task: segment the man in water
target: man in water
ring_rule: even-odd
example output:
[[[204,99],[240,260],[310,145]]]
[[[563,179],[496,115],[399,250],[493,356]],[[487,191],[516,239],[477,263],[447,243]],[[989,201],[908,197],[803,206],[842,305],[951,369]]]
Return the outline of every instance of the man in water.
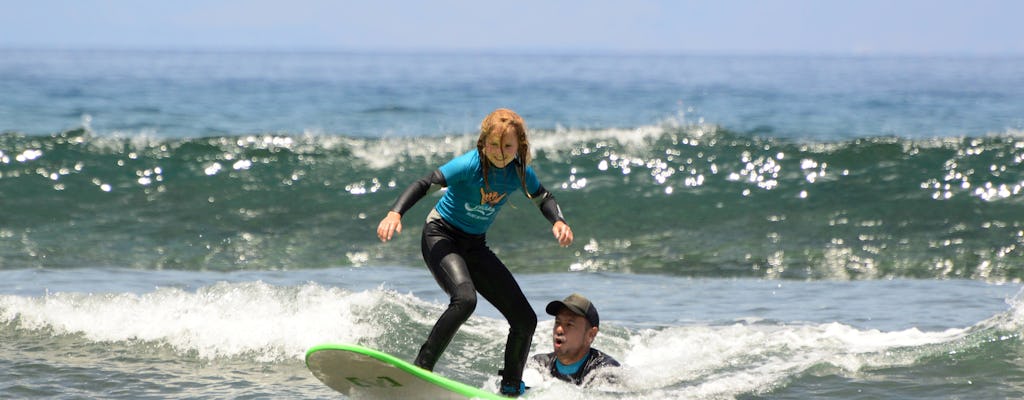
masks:
[[[591,346],[599,330],[600,319],[597,310],[587,298],[579,294],[574,293],[560,301],[551,301],[546,308],[546,312],[555,317],[553,332],[553,353],[537,354],[532,357],[533,361],[538,363],[556,378],[579,385],[583,385],[585,377],[596,370],[608,367],[616,367],[620,365],[615,359]],[[614,376],[603,374],[594,374],[606,377],[610,381],[614,381]],[[591,376],[585,383],[593,382],[596,376]]]

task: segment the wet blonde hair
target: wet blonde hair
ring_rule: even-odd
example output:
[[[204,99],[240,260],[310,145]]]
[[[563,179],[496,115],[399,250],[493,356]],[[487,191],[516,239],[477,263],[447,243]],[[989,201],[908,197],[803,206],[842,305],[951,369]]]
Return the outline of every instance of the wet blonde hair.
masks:
[[[484,154],[484,148],[487,138],[494,134],[498,134],[502,137],[509,132],[514,132],[519,142],[516,158],[513,162],[516,171],[521,181],[523,191],[528,197],[532,197],[527,189],[525,179],[525,168],[532,160],[529,143],[527,136],[525,123],[521,116],[509,109],[499,108],[487,115],[482,122],[480,133],[477,143],[477,147],[480,156],[485,187],[489,186],[487,180],[490,164]]]

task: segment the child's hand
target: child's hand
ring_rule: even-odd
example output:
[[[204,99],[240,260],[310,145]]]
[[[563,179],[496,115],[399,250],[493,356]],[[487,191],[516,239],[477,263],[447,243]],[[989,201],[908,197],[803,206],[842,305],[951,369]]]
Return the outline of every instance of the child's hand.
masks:
[[[402,228],[401,219],[401,215],[393,211],[389,211],[387,215],[379,224],[377,230],[377,234],[382,243],[392,239],[395,234],[401,232]]]
[[[565,223],[561,221],[556,221],[552,228],[552,232],[554,236],[559,243],[562,247],[566,247],[572,244],[574,236],[570,227]]]

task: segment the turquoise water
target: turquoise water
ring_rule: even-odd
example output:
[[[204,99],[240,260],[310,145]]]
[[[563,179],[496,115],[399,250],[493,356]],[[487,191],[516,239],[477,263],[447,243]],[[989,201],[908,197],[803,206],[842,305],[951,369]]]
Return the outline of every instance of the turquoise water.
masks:
[[[0,369],[0,393],[12,397],[100,398],[333,398],[301,365],[305,349],[320,342],[355,341],[411,359],[446,300],[419,258],[418,237],[431,197],[409,211],[399,239],[382,245],[373,234],[376,223],[405,185],[472,146],[479,120],[497,106],[514,108],[528,121],[539,179],[555,193],[577,237],[573,247],[557,247],[541,214],[526,199],[512,200],[489,234],[489,242],[516,275],[536,310],[574,291],[584,292],[600,307],[604,323],[597,346],[625,364],[624,384],[583,391],[534,377],[535,398],[1015,398],[1022,394],[1020,297],[1024,236],[1020,207],[1024,182],[1024,83],[1018,58],[743,56],[593,56],[454,54],[259,53],[0,50],[0,206]],[[493,389],[506,327],[496,311],[483,303],[439,363],[440,373]],[[548,351],[550,320],[542,313],[533,352]]]

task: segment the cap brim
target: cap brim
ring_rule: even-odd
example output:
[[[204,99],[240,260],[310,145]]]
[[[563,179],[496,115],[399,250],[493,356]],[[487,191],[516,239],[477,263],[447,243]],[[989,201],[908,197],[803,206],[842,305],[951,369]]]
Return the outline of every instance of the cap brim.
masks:
[[[559,312],[563,309],[568,309],[574,313],[581,316],[586,317],[586,310],[582,310],[578,307],[557,300],[550,302],[546,307],[546,313],[552,316],[557,316]]]

